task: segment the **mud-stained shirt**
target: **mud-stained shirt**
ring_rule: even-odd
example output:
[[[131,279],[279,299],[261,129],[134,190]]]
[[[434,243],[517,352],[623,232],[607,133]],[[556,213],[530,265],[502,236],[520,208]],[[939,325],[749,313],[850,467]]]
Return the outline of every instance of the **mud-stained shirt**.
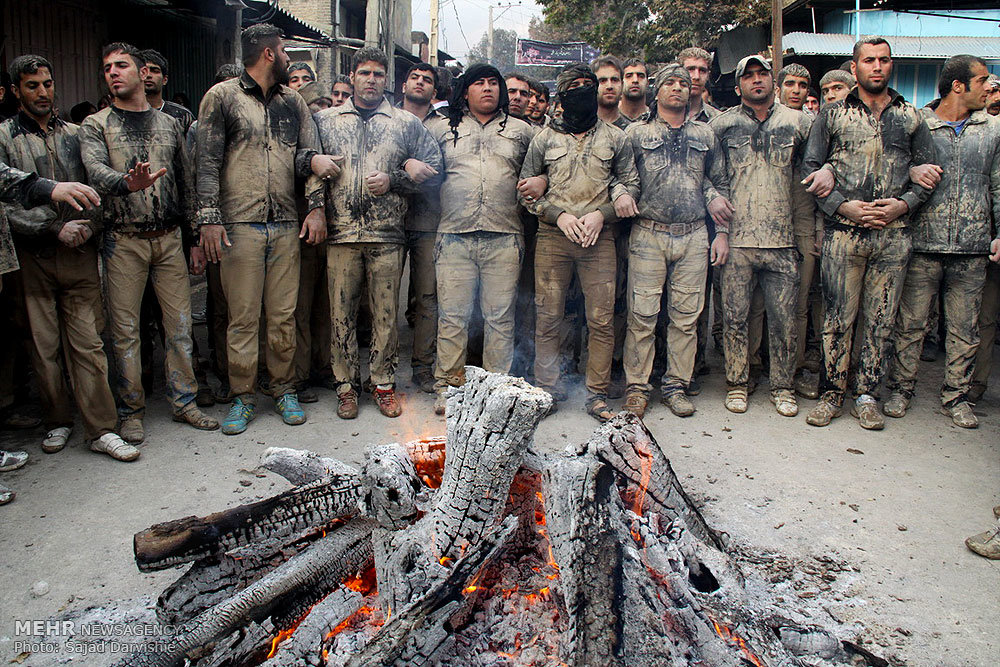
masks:
[[[423,189],[411,196],[404,222],[404,226],[407,231],[428,232],[436,232],[441,217],[440,186],[433,186]],[[425,127],[429,129],[432,122],[442,117],[438,110],[432,108],[422,121]],[[396,108],[402,108],[398,104]]]
[[[312,173],[311,160],[321,149],[313,117],[302,97],[288,86],[277,84],[265,93],[250,75],[245,72],[241,76],[215,85],[206,92],[200,106],[196,140],[196,156],[198,209],[197,224],[297,222],[295,176],[306,180],[305,193],[309,212],[324,205],[322,180]]]
[[[21,112],[0,124],[0,161],[22,171],[32,173],[56,181],[68,181],[85,182],[87,176],[82,160],[78,135],[79,127],[53,116],[45,129],[41,128],[35,120]],[[18,203],[8,204],[6,209],[11,230],[19,245],[23,242],[29,245],[48,245],[57,242],[57,235],[66,221],[86,219],[93,233],[99,230],[93,220],[96,209],[80,213],[67,204],[49,203],[28,209]]]
[[[1000,223],[1000,118],[991,116],[984,110],[974,111],[959,134],[935,113],[937,101],[921,110],[923,120],[930,132],[934,151],[933,156],[917,155],[914,162],[938,164],[943,170],[942,179],[923,206],[918,210],[911,223],[914,250],[924,252],[966,254],[987,254],[994,235],[994,225]]]
[[[639,217],[658,222],[694,224],[705,219],[708,203],[717,197],[730,195],[725,160],[714,133],[707,124],[699,121],[686,120],[680,128],[674,128],[658,118],[630,125],[627,134],[634,150],[641,183],[641,196],[638,201]]]
[[[700,111],[691,119],[707,123],[724,112],[719,109],[709,104],[703,103]]]
[[[524,230],[518,207],[517,184],[528,147],[538,129],[521,120],[498,113],[484,125],[467,111],[453,133],[448,118],[437,119],[428,128],[440,148],[444,158],[445,180],[441,188],[442,215],[438,231],[443,233],[494,232],[523,234]]]
[[[40,177],[36,174],[22,171],[0,161],[0,202],[7,204],[16,203],[25,207],[37,206],[51,201],[51,194],[57,183],[52,180]],[[7,206],[0,206],[0,275],[17,270],[19,266],[8,224],[6,214]]]
[[[639,179],[632,147],[625,134],[618,128],[599,120],[594,126],[580,137],[558,131],[551,125],[539,131],[529,145],[520,174],[521,179],[545,174],[548,179],[548,189],[542,197],[529,203],[519,194],[519,201],[544,224],[555,225],[563,211],[578,217],[594,211],[601,211],[606,226],[618,220],[613,203],[616,198],[627,193],[639,200]]]
[[[708,123],[717,136],[721,150],[725,155],[732,203],[735,211],[730,227],[729,245],[733,247],[754,248],[783,248],[796,246],[794,236],[805,236],[813,233],[815,226],[813,199],[800,183],[801,162],[811,123],[806,115],[774,101],[763,121],[758,120],[753,110],[742,104],[716,116]]]
[[[328,242],[332,244],[365,242],[388,243],[405,243],[404,219],[410,195],[439,186],[443,169],[439,148],[419,119],[410,113],[394,107],[384,99],[367,120],[360,115],[351,99],[339,107],[322,110],[316,117],[325,154],[345,156],[340,174],[327,184],[326,209],[329,229]],[[409,158],[428,163],[439,173],[421,184],[413,182],[402,167]],[[367,175],[376,171],[389,174],[389,191],[376,197],[370,193],[366,181]]]
[[[190,129],[195,120],[193,113],[188,109],[182,105],[169,101],[164,101],[158,110],[174,118],[180,122],[183,130],[187,133]]]
[[[140,112],[128,111],[111,106],[85,119],[78,132],[83,162],[90,183],[103,197],[103,221],[108,229],[120,232],[139,233],[158,231],[192,223],[194,210],[193,174],[182,127],[177,120],[153,108]],[[149,187],[136,192],[129,191],[125,178],[128,171],[140,162],[149,162],[151,174],[165,167],[168,171]]]
[[[929,134],[916,109],[894,90],[888,89],[891,100],[880,116],[876,117],[860,99],[855,88],[842,100],[823,107],[812,124],[803,162],[802,178],[824,166],[833,170],[836,182],[833,190],[826,198],[816,198],[819,207],[831,222],[854,226],[858,224],[835,212],[843,202],[854,200],[869,202],[885,198],[899,198],[909,206],[909,213],[890,223],[888,227],[903,227],[929,195],[928,191],[910,181],[909,172],[915,151],[929,147]]]

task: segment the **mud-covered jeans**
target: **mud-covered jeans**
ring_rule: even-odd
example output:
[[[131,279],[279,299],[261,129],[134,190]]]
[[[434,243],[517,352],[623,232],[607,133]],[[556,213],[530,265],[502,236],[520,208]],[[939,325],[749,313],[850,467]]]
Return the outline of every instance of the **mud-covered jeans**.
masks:
[[[803,366],[808,345],[808,325],[810,308],[821,311],[813,317],[814,327],[819,330],[822,326],[816,326],[817,321],[822,321],[822,301],[814,301],[812,296],[815,292],[815,286],[818,277],[817,266],[820,260],[813,253],[813,237],[804,238],[798,236],[796,239],[802,259],[799,268],[800,280],[796,303],[795,327],[796,337],[795,370],[799,371]]]
[[[300,245],[300,276],[297,303],[295,311],[296,336],[295,361],[295,379],[297,383],[306,383],[313,372],[320,373],[327,370],[330,362],[331,330],[329,300],[329,293],[327,285],[327,248],[325,244],[310,245],[301,240]]]
[[[747,330],[752,294],[758,285],[761,290],[768,322],[770,354],[770,390],[791,389],[793,384],[796,343],[795,322],[795,308],[799,285],[799,271],[798,250],[794,248],[732,248],[727,262],[723,269],[722,284],[724,319],[724,346],[727,384],[732,387],[747,387],[749,379],[748,341]]]
[[[887,383],[890,390],[912,397],[931,303],[937,300],[939,288],[943,291],[946,333],[945,344],[946,360],[944,384],[941,389],[941,404],[947,407],[964,400],[972,381],[972,368],[980,342],[978,321],[988,260],[987,256],[927,253],[915,252],[911,258],[902,293],[894,333],[894,357]]]
[[[434,365],[439,315],[438,310],[438,289],[436,281],[435,260],[436,232],[408,230],[406,250],[409,256],[409,270],[410,291],[413,296],[413,343],[411,366],[414,373],[425,370],[430,373]]]
[[[398,300],[405,248],[403,244],[385,243],[345,243],[328,245],[327,266],[332,324],[331,365],[334,381],[339,385],[350,384],[357,390],[361,387],[357,332],[359,306],[362,296],[362,276],[366,278],[367,292],[366,296],[372,312],[372,337],[370,349],[370,377],[374,385],[394,385],[398,358],[398,336],[396,322],[398,310]]]
[[[256,383],[259,355],[259,332],[262,302],[265,310],[265,359],[270,378],[270,392],[275,398],[294,391],[296,334],[295,319],[300,273],[300,244],[297,223],[239,223],[225,225],[232,247],[224,248],[221,263],[221,278],[229,310],[227,341],[229,376],[232,394],[250,403],[255,402]]]
[[[572,277],[575,273],[583,290],[588,331],[588,356],[586,374],[586,385],[590,396],[603,399],[607,398],[614,344],[613,318],[616,262],[614,239],[610,229],[606,227],[592,247],[584,248],[571,241],[557,228],[546,225],[540,228],[537,238],[535,262],[536,331],[535,336],[535,378],[538,385],[546,390],[556,389],[560,374],[560,329],[564,318],[566,299]]]
[[[140,308],[148,277],[150,277],[161,308],[165,342],[165,371],[167,396],[175,415],[183,412],[194,399],[198,388],[193,369],[191,327],[191,302],[188,269],[182,247],[181,230],[177,228],[163,235],[145,239],[133,233],[106,232],[103,253],[107,284],[111,329],[118,369],[119,417],[142,417],[145,409],[145,395],[141,379],[142,373],[139,332]]]
[[[1000,265],[990,261],[987,268],[984,288],[982,294],[982,302],[978,317],[978,322],[980,341],[974,362],[974,366],[971,383],[986,388],[992,369],[992,362],[997,325],[997,316],[1000,309]]]
[[[483,367],[492,372],[509,373],[513,362],[514,350],[515,307],[520,269],[524,253],[524,240],[522,235],[490,232],[472,232],[462,234],[438,233],[435,249],[435,262],[439,279],[437,287],[438,305],[437,363],[435,373],[437,387],[463,385],[469,323],[477,295],[484,322]]]
[[[708,231],[703,227],[684,235],[674,236],[664,231],[654,231],[637,224],[633,227],[630,244],[628,287],[629,301],[629,322],[625,340],[624,362],[628,391],[648,395],[652,388],[650,377],[653,368],[655,327],[661,306],[661,296],[665,286],[669,291],[669,311],[667,369],[661,381],[665,395],[683,389],[690,382],[694,368],[697,345],[697,322],[704,305],[708,262]]]
[[[821,391],[833,393],[841,404],[847,391],[854,326],[859,313],[864,323],[859,362],[854,383],[855,395],[875,394],[885,371],[888,341],[894,323],[912,246],[908,230],[899,228],[874,230],[832,228],[828,226],[824,234],[821,265],[825,312],[823,332],[824,363],[821,378]]]

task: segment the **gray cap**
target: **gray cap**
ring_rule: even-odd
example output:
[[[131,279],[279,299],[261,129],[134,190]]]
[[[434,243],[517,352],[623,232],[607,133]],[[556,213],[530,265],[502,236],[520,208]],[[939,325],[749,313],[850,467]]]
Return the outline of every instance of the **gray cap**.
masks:
[[[758,62],[767,72],[772,70],[771,64],[764,58],[758,55],[750,55],[741,59],[738,63],[735,70],[735,78],[737,79],[741,78],[748,65],[752,62]]]

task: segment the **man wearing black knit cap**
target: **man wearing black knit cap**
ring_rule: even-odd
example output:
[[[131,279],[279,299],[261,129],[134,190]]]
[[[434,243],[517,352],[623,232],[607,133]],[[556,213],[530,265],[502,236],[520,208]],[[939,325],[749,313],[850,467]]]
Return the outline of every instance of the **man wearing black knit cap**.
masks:
[[[559,377],[559,330],[563,317],[566,293],[575,270],[584,293],[589,334],[586,379],[588,394],[586,411],[602,422],[613,416],[606,402],[614,343],[613,314],[616,260],[612,223],[637,212],[635,201],[640,187],[631,145],[622,131],[597,118],[597,76],[584,64],[566,66],[557,77],[557,91],[563,114],[540,132],[531,143],[521,171],[522,179],[546,174],[549,188],[540,199],[521,191],[521,202],[540,219],[535,264],[536,308],[537,312],[535,374],[536,384],[561,398],[557,388]]]
[[[476,64],[457,80],[446,115],[428,122],[428,129],[442,151],[446,179],[441,188],[441,213],[435,249],[438,298],[437,364],[435,369],[436,413],[444,414],[446,387],[463,385],[469,322],[477,292],[484,321],[483,367],[491,372],[510,373],[514,348],[514,314],[518,277],[524,253],[524,232],[517,206],[518,191],[537,198],[544,190],[544,179],[529,179],[519,183],[519,171],[535,130],[529,123],[508,115],[508,91],[499,70],[489,65]]]

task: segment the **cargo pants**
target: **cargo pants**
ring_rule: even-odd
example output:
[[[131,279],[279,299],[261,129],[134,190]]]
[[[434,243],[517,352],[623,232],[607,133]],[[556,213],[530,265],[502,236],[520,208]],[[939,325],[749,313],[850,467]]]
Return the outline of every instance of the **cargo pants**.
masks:
[[[992,362],[997,325],[997,316],[1000,309],[1000,264],[990,261],[987,266],[985,283],[982,295],[982,301],[978,319],[980,343],[976,353],[971,381],[972,385],[982,387],[985,391],[992,369]]]

